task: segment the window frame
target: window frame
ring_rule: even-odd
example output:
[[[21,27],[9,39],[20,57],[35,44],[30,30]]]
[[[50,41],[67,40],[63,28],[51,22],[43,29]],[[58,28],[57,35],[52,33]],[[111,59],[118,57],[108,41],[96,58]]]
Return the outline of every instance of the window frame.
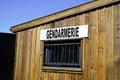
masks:
[[[80,52],[81,58],[80,56],[81,60],[81,66],[77,68],[73,67],[53,67],[55,66],[51,67],[42,65],[42,70],[44,71],[48,71],[57,72],[55,71],[60,72],[70,72],[75,73],[73,72],[77,73],[81,73],[83,70],[84,64],[83,66],[84,60],[84,41],[85,43],[84,37],[83,39],[79,39],[81,46],[80,44],[81,48]],[[44,63],[44,56],[45,52],[43,52],[43,65]],[[45,47],[46,46],[42,47],[45,48]],[[63,41],[65,41],[64,39]],[[78,40],[78,39],[77,38],[77,40]],[[45,43],[44,44],[45,46]]]

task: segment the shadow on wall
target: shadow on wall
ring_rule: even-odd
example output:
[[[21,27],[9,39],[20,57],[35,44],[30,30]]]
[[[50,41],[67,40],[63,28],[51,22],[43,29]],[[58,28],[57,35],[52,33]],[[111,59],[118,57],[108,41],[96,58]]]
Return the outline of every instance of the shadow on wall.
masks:
[[[14,59],[15,45],[15,34],[0,33],[0,80],[13,80],[13,73],[14,63]]]
[[[115,73],[117,74],[114,74],[118,76],[116,76],[117,78],[117,80],[120,80],[120,56],[117,56],[116,59],[116,66],[115,64],[116,68],[116,72]],[[119,49],[119,51],[120,51],[120,50]]]

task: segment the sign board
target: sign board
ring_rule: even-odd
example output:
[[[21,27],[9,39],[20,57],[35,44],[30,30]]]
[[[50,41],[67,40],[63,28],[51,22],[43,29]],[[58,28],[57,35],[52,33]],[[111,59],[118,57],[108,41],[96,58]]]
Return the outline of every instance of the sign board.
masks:
[[[88,25],[81,25],[83,26],[78,26],[64,27],[59,28],[47,29],[41,30],[40,36],[40,40],[47,41],[52,40],[56,40],[71,39],[78,39],[86,37],[88,37]]]

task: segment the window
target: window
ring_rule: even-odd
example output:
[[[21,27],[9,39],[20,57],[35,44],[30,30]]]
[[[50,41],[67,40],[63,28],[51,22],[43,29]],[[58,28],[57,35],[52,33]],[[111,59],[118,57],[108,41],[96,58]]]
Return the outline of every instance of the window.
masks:
[[[45,42],[44,55],[44,62],[43,66],[56,67],[67,67],[80,68],[81,66],[81,44],[80,40],[73,40],[69,41],[70,40],[66,41],[55,41]]]

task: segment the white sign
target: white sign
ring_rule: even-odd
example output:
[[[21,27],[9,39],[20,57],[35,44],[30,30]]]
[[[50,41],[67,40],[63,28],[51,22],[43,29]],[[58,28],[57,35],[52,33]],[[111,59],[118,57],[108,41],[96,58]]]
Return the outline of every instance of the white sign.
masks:
[[[41,30],[40,36],[40,40],[46,41],[51,40],[56,40],[69,39],[78,39],[86,37],[88,37],[88,25],[84,25],[80,26],[75,26],[67,27],[57,28],[49,29]]]

